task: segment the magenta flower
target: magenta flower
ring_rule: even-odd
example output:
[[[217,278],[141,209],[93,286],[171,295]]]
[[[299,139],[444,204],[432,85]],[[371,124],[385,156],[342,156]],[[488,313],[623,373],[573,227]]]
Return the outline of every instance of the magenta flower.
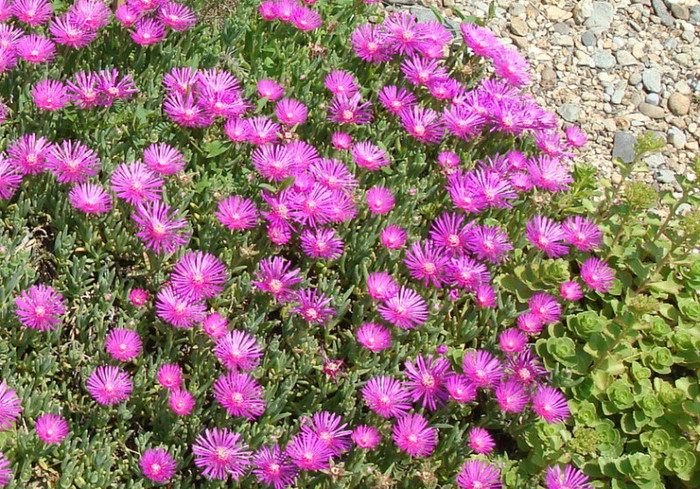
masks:
[[[132,80],[131,75],[127,74],[120,79],[118,69],[112,69],[110,70],[101,70],[98,74],[98,88],[100,96],[99,100],[99,104],[103,106],[111,106],[116,99],[130,99],[135,94],[139,92]]]
[[[19,187],[22,181],[22,174],[20,174],[17,167],[13,165],[11,161],[0,156],[0,199],[8,199],[12,197]]]
[[[401,64],[401,69],[406,80],[412,84],[418,86],[429,86],[437,82],[443,81],[447,80],[449,76],[444,66],[440,64],[437,60],[425,58],[421,56],[415,55],[404,60]]]
[[[493,263],[499,263],[506,259],[508,252],[512,250],[513,246],[508,239],[507,233],[501,230],[498,226],[492,227],[483,225],[471,228],[468,241],[466,244],[467,248],[471,253],[475,254],[478,259],[487,260]]]
[[[541,155],[535,158],[531,158],[528,162],[526,169],[530,177],[531,182],[536,187],[553,193],[563,191],[568,189],[568,184],[573,181],[570,170],[557,158],[553,158],[545,155]]]
[[[490,389],[496,386],[500,380],[503,374],[503,368],[498,359],[494,357],[491,353],[481,350],[472,350],[465,353],[463,360],[463,370],[469,381],[476,386]]]
[[[222,292],[227,278],[226,267],[219,259],[208,253],[199,251],[185,253],[175,265],[171,277],[171,281],[176,293],[183,297],[190,298],[197,301],[216,296]]]
[[[335,314],[335,310],[329,306],[332,299],[327,297],[316,289],[312,288],[303,288],[296,292],[295,297],[299,305],[291,310],[291,313],[296,313],[302,316],[305,320],[311,324],[317,323],[323,325]]]
[[[469,231],[472,224],[464,225],[464,216],[456,213],[443,213],[433,221],[430,232],[430,238],[433,243],[451,255],[462,255],[466,250],[466,246],[469,240]]]
[[[320,14],[314,10],[303,6],[299,6],[294,9],[290,20],[299,30],[308,31],[316,29],[323,24]]]
[[[398,419],[393,428],[393,435],[392,437],[398,448],[404,451],[412,457],[423,457],[431,454],[437,443],[437,430],[429,426],[427,420],[419,414],[408,414]]]
[[[274,445],[272,448],[265,446],[259,449],[255,454],[252,461],[253,467],[252,473],[257,477],[258,481],[276,489],[283,489],[294,485],[298,474],[298,469],[295,465],[291,463],[287,454],[281,451],[278,445]]]
[[[574,246],[580,250],[590,252],[601,247],[603,240],[603,235],[599,228],[594,222],[587,218],[580,216],[574,216],[566,219],[562,225],[563,230],[565,234],[564,239],[566,242]]]
[[[339,150],[347,150],[351,148],[353,144],[353,140],[351,135],[340,131],[335,131],[332,136],[332,143],[335,148]]]
[[[4,486],[10,483],[12,479],[12,471],[10,467],[10,462],[4,454],[0,451],[0,486]]]
[[[585,146],[588,141],[586,134],[578,127],[570,126],[565,131],[566,138],[568,143],[573,147],[581,147]]]
[[[394,85],[388,85],[381,89],[378,97],[381,104],[390,112],[396,115],[400,114],[403,111],[416,105],[417,101],[415,95],[404,88],[400,88]]]
[[[524,385],[532,385],[540,381],[541,378],[547,376],[548,372],[541,364],[538,357],[532,354],[531,350],[526,350],[508,359],[507,371],[513,379]]]
[[[7,148],[8,157],[7,161],[11,163],[21,174],[28,174],[35,175],[40,173],[47,168],[47,157],[52,145],[48,140],[35,134],[24,134],[19,138],[11,142]]]
[[[362,97],[361,93],[356,93],[350,96],[342,95],[336,95],[333,99],[328,107],[328,120],[341,124],[368,124],[372,121],[373,117],[371,110],[371,102],[362,102]]]
[[[482,428],[476,427],[471,429],[468,433],[469,440],[468,445],[474,453],[489,455],[492,451],[496,444],[488,431]]]
[[[416,17],[413,13],[400,11],[402,12],[393,12],[386,17],[382,25],[388,36],[387,40],[390,46],[401,55],[410,56],[422,49],[425,43],[425,37],[423,31],[423,25],[419,23]]]
[[[511,186],[507,179],[503,178],[500,174],[492,170],[481,168],[471,173],[470,183],[474,194],[477,199],[482,202],[488,207],[505,208],[511,208],[512,204],[509,201],[517,198],[517,195]]]
[[[52,414],[45,414],[36,419],[35,429],[38,437],[47,444],[60,444],[69,435],[69,427],[65,419],[58,415]]]
[[[161,289],[158,293],[155,305],[158,317],[170,324],[178,328],[191,328],[196,322],[200,322],[205,318],[206,308],[204,304],[198,302],[191,298],[181,296],[170,286]]]
[[[399,249],[403,247],[407,239],[407,232],[398,226],[394,225],[389,225],[382,231],[381,236],[381,241],[383,245],[389,249]]]
[[[321,258],[331,260],[338,258],[343,254],[344,242],[337,236],[335,229],[328,229],[318,228],[316,229],[305,229],[300,236],[301,248],[306,255],[313,258]]]
[[[158,177],[155,173],[139,162],[121,163],[113,172],[111,178],[111,188],[117,196],[123,199],[128,203],[136,205],[141,204],[147,201],[159,200],[162,192],[163,180]]]
[[[171,410],[179,416],[185,416],[191,414],[192,411],[195,405],[195,400],[192,394],[186,390],[182,389],[174,389],[170,391],[169,404]]]
[[[496,307],[497,303],[496,294],[495,289],[490,285],[481,283],[477,287],[474,296],[474,301],[477,306],[483,308],[491,308]]]
[[[196,466],[203,469],[203,475],[209,479],[220,480],[225,480],[230,476],[236,481],[244,476],[251,462],[252,454],[247,445],[242,442],[240,435],[227,429],[207,428],[203,434],[198,435],[192,447],[194,455],[194,462]]]
[[[379,415],[385,418],[400,417],[407,413],[411,408],[410,400],[411,396],[409,392],[403,388],[402,384],[397,380],[387,376],[378,376],[370,379],[365,385],[362,390],[363,399],[369,408]]]
[[[149,298],[148,292],[139,288],[135,288],[130,291],[129,295],[129,299],[131,303],[135,306],[139,307],[145,305]]]
[[[405,369],[404,373],[409,380],[403,382],[403,384],[411,394],[413,402],[416,402],[422,398],[422,406],[434,410],[445,403],[448,398],[448,393],[445,384],[446,380],[451,374],[450,362],[446,358],[442,357],[434,359],[430,356],[425,358],[418,354],[415,365],[407,360],[405,363]]]
[[[72,206],[81,211],[90,214],[107,213],[112,207],[111,197],[100,185],[89,183],[81,183],[72,188],[68,194]]]
[[[517,413],[522,412],[529,400],[527,393],[521,383],[515,380],[507,379],[499,384],[495,390],[494,396],[500,407],[504,412],[511,413]]]
[[[165,30],[162,24],[151,18],[144,18],[136,22],[134,26],[134,31],[131,32],[131,38],[136,43],[143,46],[156,44],[165,38]]]
[[[553,258],[559,257],[565,255],[568,251],[568,247],[563,244],[565,233],[561,225],[546,217],[537,215],[532,219],[527,221],[525,236],[529,242],[546,253],[548,257]]]
[[[474,401],[477,395],[477,387],[468,380],[467,376],[456,374],[448,377],[445,383],[448,392],[451,399],[460,403],[466,403]]]
[[[144,476],[153,481],[159,483],[166,482],[172,478],[176,473],[177,465],[175,460],[165,449],[149,449],[144,452],[139,462]]]
[[[391,346],[391,335],[388,329],[381,325],[376,323],[364,323],[357,331],[357,339],[360,344],[371,351],[376,353]]]
[[[169,118],[179,125],[185,127],[205,127],[213,123],[213,119],[206,113],[205,108],[197,104],[193,94],[182,95],[178,92],[171,92],[166,97],[163,105],[164,111]]]
[[[468,291],[475,292],[480,285],[488,284],[491,278],[489,271],[485,265],[465,256],[459,256],[452,259],[449,263],[446,270],[447,278],[449,283],[462,288]]]
[[[134,25],[140,18],[141,14],[127,4],[122,4],[117,7],[115,14],[116,19],[120,22],[122,26],[126,27],[130,27]]]
[[[561,305],[557,301],[555,297],[544,292],[540,292],[533,295],[528,301],[528,305],[532,313],[536,315],[544,324],[548,324],[553,323],[559,320],[561,315],[562,309]]]
[[[124,401],[129,398],[132,390],[132,383],[127,373],[119,368],[112,366],[98,366],[91,374],[88,378],[86,383],[87,389],[94,400],[103,405],[112,405]]]
[[[322,440],[316,434],[307,432],[296,435],[289,443],[286,449],[286,453],[293,464],[302,470],[315,471],[328,469],[330,466],[329,462],[333,455],[333,453],[326,443]]]
[[[383,26],[366,23],[356,27],[351,36],[350,41],[353,49],[359,58],[365,61],[376,64],[388,61],[391,59],[394,53],[394,49],[389,45],[388,36]]]
[[[347,425],[338,414],[323,411],[314,414],[306,424],[302,424],[302,435],[315,435],[324,443],[334,456],[337,456],[348,450],[351,446],[350,436],[352,432],[346,429]]]
[[[154,143],[144,150],[144,164],[153,171],[161,174],[168,175],[176,173],[184,169],[186,163],[183,154],[173,147],[165,143]]]
[[[308,169],[312,177],[318,182],[330,190],[347,191],[351,191],[358,186],[358,182],[354,175],[349,171],[343,162],[333,159],[320,158],[311,163]],[[300,174],[297,179],[301,176]]]
[[[75,81],[68,80],[66,83],[72,101],[78,105],[82,109],[86,109],[94,107],[99,104],[99,97],[100,93],[98,88],[99,78],[97,74],[92,72],[78,72],[73,75]]]
[[[371,212],[375,214],[385,214],[394,208],[395,200],[393,195],[389,189],[380,186],[376,186],[369,189],[366,196],[367,204]]]
[[[20,21],[34,27],[45,24],[53,14],[52,4],[46,0],[15,0],[12,4],[10,8],[11,13]]]
[[[213,385],[213,389],[214,395],[218,402],[225,408],[227,412],[233,416],[241,416],[252,420],[260,416],[265,410],[266,404],[264,398],[264,393],[262,388],[254,378],[247,373],[229,372],[220,376]]]
[[[267,79],[262,79],[258,81],[257,86],[258,95],[271,101],[276,101],[284,96],[284,90],[275,80]]]
[[[526,311],[517,318],[517,324],[519,329],[524,332],[528,334],[537,334],[541,332],[543,328],[544,324],[540,316],[530,311]]]
[[[66,106],[70,100],[67,88],[62,82],[54,80],[42,80],[35,85],[32,91],[32,95],[34,102],[38,108],[49,111],[56,111]]]
[[[465,489],[497,489],[503,486],[500,480],[501,475],[499,471],[494,465],[479,459],[476,459],[465,462],[457,476],[456,482],[459,487]]]
[[[248,130],[248,124],[245,120],[237,118],[230,118],[224,125],[224,131],[231,141],[235,142],[240,143],[248,141],[249,137]]]
[[[502,45],[493,32],[486,28],[473,23],[464,22],[460,24],[460,28],[467,46],[471,48],[473,52],[477,55],[485,57],[493,57]]]
[[[440,142],[444,133],[443,125],[440,117],[435,111],[417,106],[415,106],[402,110],[399,114],[403,128],[417,140],[425,144],[434,144]]]
[[[258,116],[246,120],[248,125],[249,142],[258,145],[262,145],[275,142],[278,140],[278,134],[282,131],[282,127],[277,123],[263,116]]]
[[[391,275],[385,272],[376,272],[369,274],[367,281],[368,294],[374,299],[380,301],[384,301],[393,297],[398,293],[399,287]]]
[[[0,22],[4,23],[9,20],[12,14],[11,10],[12,4],[11,0],[0,0]]]
[[[15,301],[16,308],[15,312],[23,326],[42,331],[51,330],[55,329],[56,325],[62,323],[60,318],[66,311],[65,305],[62,295],[56,291],[50,286],[40,284],[31,286],[28,290],[22,291]]]
[[[251,159],[254,166],[261,176],[269,180],[276,182],[280,182],[296,174],[297,169],[291,154],[287,146],[275,145],[265,145],[256,148],[252,155]]]
[[[428,240],[422,243],[416,242],[411,246],[411,250],[406,252],[406,256],[404,262],[410,274],[414,279],[422,281],[425,288],[432,284],[435,288],[440,288],[446,280],[445,272],[450,261],[449,257],[441,254],[440,249],[436,247],[432,241]]]
[[[379,312],[383,319],[400,328],[405,329],[415,329],[420,325],[424,324],[428,317],[428,310],[424,299],[417,293],[411,289],[405,287],[401,287],[396,295],[388,300],[378,308]]]
[[[499,335],[500,350],[507,354],[517,353],[523,351],[528,341],[527,336],[522,332],[516,328],[512,328],[504,331]]]
[[[275,111],[277,117],[279,121],[288,126],[293,126],[305,123],[308,115],[307,107],[302,103],[294,99],[283,99],[277,103]]]
[[[139,335],[134,331],[122,328],[110,330],[107,336],[105,344],[106,351],[114,358],[120,361],[127,362],[137,357],[141,351],[142,345]]]
[[[138,231],[135,235],[143,240],[146,247],[153,249],[157,253],[172,253],[179,247],[187,243],[190,234],[186,231],[187,221],[183,218],[176,218],[178,211],[171,212],[171,208],[160,201],[155,201],[136,206],[136,212],[132,214],[132,219],[135,221]]]
[[[163,79],[163,84],[168,92],[177,92],[184,96],[191,91],[195,85],[199,77],[199,72],[197,69],[189,67],[183,67],[181,68],[174,68],[170,70],[170,72],[164,74]]]
[[[496,75],[504,79],[513,86],[521,87],[532,84],[532,78],[530,73],[531,67],[525,58],[515,48],[501,48],[496,51],[493,58],[494,70]]]
[[[225,335],[228,332],[229,326],[227,319],[222,316],[217,312],[212,312],[203,321],[201,326],[205,334],[214,339],[218,339]]]
[[[158,369],[157,378],[159,384],[166,389],[171,390],[180,389],[182,382],[182,370],[180,366],[176,364],[164,364]]]
[[[572,281],[568,281],[560,284],[560,297],[566,300],[571,301],[576,301],[580,300],[583,296],[583,292],[581,287],[579,283]]]
[[[161,23],[168,26],[175,31],[180,32],[186,31],[195,26],[196,18],[189,7],[171,1],[166,3],[159,8],[157,16]]]
[[[19,39],[15,47],[17,55],[29,62],[35,64],[48,62],[52,61],[55,56],[55,46],[53,42],[44,36],[35,34],[29,34]]]
[[[358,166],[374,171],[389,165],[391,162],[387,152],[371,142],[358,142],[353,145],[351,153],[354,161]]]
[[[589,482],[589,477],[580,470],[570,465],[566,465],[563,472],[560,466],[548,466],[545,481],[546,489],[592,489],[592,486]]]
[[[300,269],[294,269],[290,270],[291,262],[279,256],[273,256],[261,260],[259,264],[260,271],[255,272],[256,281],[250,281],[258,289],[271,293],[279,303],[283,303],[287,302],[295,295],[295,291],[289,287],[301,282]]]
[[[220,222],[230,230],[249,229],[255,227],[257,223],[258,215],[256,207],[252,200],[243,198],[239,196],[231,196],[219,202],[215,215]]]
[[[67,183],[82,183],[86,181],[89,176],[96,175],[101,164],[96,153],[91,149],[79,142],[65,140],[60,145],[56,144],[52,146],[47,156],[47,168],[55,175],[58,182]]]
[[[353,441],[359,448],[371,450],[375,448],[380,443],[382,438],[377,429],[371,426],[359,425],[353,431],[351,436]]]
[[[594,257],[589,257],[581,266],[581,277],[587,286],[594,290],[605,293],[609,291],[613,286],[615,282],[615,273],[611,267],[604,261]]]
[[[262,348],[258,343],[255,337],[244,331],[235,330],[230,332],[218,339],[214,348],[214,355],[221,361],[224,366],[230,370],[236,370],[253,371],[260,363],[260,358],[262,355]]]
[[[324,78],[324,85],[332,94],[337,95],[343,94],[349,96],[354,94],[360,89],[356,78],[349,72],[342,70],[333,70]]]
[[[69,8],[69,12],[73,15],[77,23],[84,26],[90,30],[96,31],[109,23],[111,15],[111,11],[102,0],[78,0]]]
[[[539,417],[550,423],[557,423],[569,417],[569,409],[567,399],[557,390],[548,386],[540,386],[532,396],[532,409]]]
[[[10,429],[13,423],[18,419],[20,414],[22,411],[20,399],[17,397],[16,392],[8,387],[4,382],[0,382],[0,432]]]

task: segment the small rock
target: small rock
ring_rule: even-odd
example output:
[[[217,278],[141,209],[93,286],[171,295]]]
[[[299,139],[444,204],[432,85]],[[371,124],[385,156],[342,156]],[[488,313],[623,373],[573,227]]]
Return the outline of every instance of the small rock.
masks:
[[[626,163],[631,163],[635,158],[635,152],[634,147],[636,140],[634,136],[627,132],[619,131],[614,134],[612,157],[615,158],[619,158]]]
[[[557,112],[566,122],[574,123],[578,121],[580,110],[577,106],[569,103],[565,103],[558,108]]]
[[[683,131],[677,128],[678,127],[671,126],[668,131],[668,135],[667,139],[668,143],[672,144],[676,149],[681,149],[685,147],[687,139]]]
[[[635,72],[631,74],[630,75],[629,80],[629,84],[632,85],[636,85],[640,83],[641,83],[642,79],[641,75],[639,72]]]
[[[550,67],[546,67],[542,72],[541,77],[542,81],[545,82],[549,83],[556,82],[557,80],[557,75],[555,71]]]
[[[690,43],[694,40],[695,36],[695,29],[692,25],[687,23],[685,26],[684,30],[681,36],[686,42]]]
[[[653,7],[656,14],[660,19],[662,24],[668,27],[672,26],[674,24],[674,20],[663,1],[664,0],[651,0],[652,7]]]
[[[659,71],[655,68],[650,68],[643,71],[642,76],[642,82],[645,88],[649,92],[660,92],[662,87],[661,82],[661,75]]]
[[[549,20],[556,21],[563,21],[567,20],[572,17],[572,13],[566,10],[560,8],[553,5],[551,5],[546,8],[546,15]]]
[[[512,17],[517,17],[522,16],[526,14],[526,10],[525,6],[519,3],[515,2],[511,4],[509,8],[509,12]]]
[[[681,203],[677,208],[677,213],[680,215],[684,215],[692,210],[692,206],[690,204],[686,203]]]
[[[616,52],[616,58],[619,65],[624,66],[629,66],[637,64],[638,62],[634,56],[630,52],[626,50],[620,50]]]
[[[690,13],[689,20],[692,24],[696,25],[700,25],[700,4],[690,7]]]
[[[526,36],[529,32],[529,28],[526,23],[522,18],[516,17],[512,19],[511,18],[511,22],[509,26],[510,31],[514,34],[518,36]]]
[[[633,56],[637,59],[642,59],[642,58],[646,53],[646,48],[644,44],[645,43],[639,42],[634,44],[632,48],[632,52]]]
[[[671,12],[674,17],[681,20],[686,20],[686,21],[690,19],[690,10],[686,7],[679,4],[675,3],[671,5]]]
[[[656,172],[655,176],[657,181],[662,184],[672,184],[676,183],[675,173],[673,171],[666,169],[661,169]]]
[[[585,20],[584,25],[588,28],[601,28],[605,29],[609,28],[613,18],[614,10],[613,5],[607,2],[597,1],[593,3],[591,15]]]
[[[418,21],[423,23],[428,22],[439,21],[432,10],[428,8],[420,6],[411,6],[410,10],[416,17]]]
[[[680,93],[684,95],[689,95],[692,93],[692,89],[688,83],[684,80],[681,80],[675,83],[675,90]]]
[[[661,107],[652,105],[645,102],[639,105],[638,110],[644,115],[651,118],[656,119],[663,119],[665,115],[665,110]]]
[[[597,50],[593,55],[593,59],[596,67],[603,69],[607,69],[613,67],[615,64],[615,59],[609,50]]]
[[[566,35],[557,35],[559,36],[554,36],[552,43],[556,45],[563,46],[573,46],[574,42],[572,36]]]
[[[678,92],[674,92],[668,99],[668,107],[671,112],[676,115],[682,116],[688,114],[690,107],[690,100],[687,96],[682,94]]]
[[[665,164],[665,157],[659,153],[655,153],[643,159],[644,163],[645,163],[652,169],[657,169]]]
[[[569,27],[564,23],[562,22],[556,22],[552,27],[553,31],[561,35],[568,35],[570,31]]]
[[[664,44],[664,48],[669,51],[672,51],[676,49],[678,45],[678,39],[674,37],[670,37]]]
[[[596,43],[596,37],[594,33],[590,31],[585,31],[581,36],[581,41],[583,45],[587,47],[594,46]]]
[[[515,45],[521,50],[527,50],[529,47],[529,42],[526,37],[518,36],[514,35],[513,34],[512,39]]]
[[[646,103],[657,106],[659,105],[660,99],[659,95],[656,93],[650,93],[646,95],[645,100]]]

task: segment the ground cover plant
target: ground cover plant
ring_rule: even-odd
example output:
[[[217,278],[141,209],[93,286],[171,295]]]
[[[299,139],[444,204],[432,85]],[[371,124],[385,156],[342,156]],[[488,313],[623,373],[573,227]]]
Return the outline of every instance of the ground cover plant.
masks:
[[[698,258],[697,188],[694,181],[681,179],[682,197],[659,196],[631,176],[616,185],[597,180],[593,169],[573,163],[586,136],[538,106],[526,91],[532,76],[527,61],[470,17],[461,23],[419,22],[409,13],[378,14],[375,5],[359,2],[246,1],[230,6],[134,0],[112,7],[95,0],[72,3],[21,0],[0,4],[0,93],[3,98],[0,263],[0,485],[11,487],[434,487],[697,487]],[[657,148],[650,137],[640,140],[639,157]],[[670,209],[669,218],[651,212],[661,198]]]

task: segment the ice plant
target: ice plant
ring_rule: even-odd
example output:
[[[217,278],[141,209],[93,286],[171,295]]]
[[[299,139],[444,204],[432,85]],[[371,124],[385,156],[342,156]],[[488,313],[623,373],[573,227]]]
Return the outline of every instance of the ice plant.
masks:
[[[101,164],[99,159],[96,153],[81,142],[66,140],[59,144],[54,144],[49,151],[47,157],[47,168],[55,175],[58,182],[71,183],[82,183],[86,181],[89,176],[96,175]]]
[[[188,241],[189,236],[185,228],[188,222],[183,218],[176,217],[178,211],[171,212],[171,207],[159,201],[145,203],[136,207],[136,212],[132,214],[132,218],[136,223],[138,231],[136,235],[144,241],[145,246],[152,249],[157,253],[171,253]]]
[[[557,423],[569,417],[569,410],[566,398],[557,390],[552,387],[546,386],[540,386],[532,396],[532,409],[537,415],[549,423]]]
[[[398,327],[404,329],[414,329],[421,325],[427,320],[428,314],[427,306],[424,299],[417,293],[413,290],[405,287],[401,287],[395,296],[385,301],[385,303],[378,308],[380,314],[385,320]]]
[[[374,272],[369,274],[367,281],[367,289],[369,296],[378,301],[385,301],[395,296],[398,292],[399,286],[391,275],[385,272]]]
[[[123,199],[130,204],[137,205],[148,201],[159,200],[162,192],[163,180],[143,164],[139,162],[121,163],[113,172],[111,178],[111,190],[119,197]]]
[[[491,353],[481,350],[476,351],[472,350],[465,353],[463,360],[463,370],[468,379],[477,387],[492,388],[497,385],[503,374],[503,368],[499,361]]]
[[[398,419],[393,428],[393,433],[392,437],[398,448],[404,451],[412,457],[424,457],[430,455],[434,449],[437,443],[437,430],[429,426],[428,422],[424,417],[419,414],[408,414]]]
[[[0,486],[4,486],[9,484],[12,479],[12,471],[10,467],[10,462],[4,454],[0,451]]]
[[[570,301],[576,301],[580,300],[583,296],[583,292],[579,283],[572,281],[568,281],[561,284],[559,290],[559,295],[564,299]]]
[[[141,340],[137,332],[122,328],[118,328],[110,331],[107,336],[105,344],[105,348],[110,355],[117,360],[125,362],[129,361],[137,357],[141,351],[142,347]]]
[[[166,322],[178,328],[191,328],[196,322],[200,322],[205,318],[206,306],[189,297],[184,297],[179,294],[171,287],[167,287],[162,289],[158,292],[155,305],[158,316]]]
[[[65,419],[58,415],[52,414],[45,414],[36,419],[35,429],[38,437],[47,444],[60,444],[68,436],[69,430],[69,426]]]
[[[295,296],[296,292],[290,287],[301,282],[300,269],[290,269],[292,265],[287,259],[277,256],[262,259],[259,264],[259,271],[255,273],[256,281],[251,281],[252,285],[259,289],[267,292],[273,295],[278,302],[283,303],[287,302]]]
[[[228,333],[229,325],[228,320],[216,312],[208,314],[202,323],[202,329],[208,336],[214,339],[220,338]]]
[[[335,314],[335,310],[330,305],[332,299],[324,294],[313,288],[303,288],[296,292],[295,297],[299,305],[290,311],[298,314],[311,324],[316,323],[324,325]]]
[[[182,256],[175,265],[171,277],[171,282],[176,293],[185,298],[189,298],[195,301],[213,297],[222,292],[227,278],[226,267],[218,258],[208,253],[198,252],[189,252]]]
[[[298,469],[290,460],[286,453],[280,449],[277,444],[272,447],[262,446],[255,454],[252,461],[252,471],[258,481],[276,489],[283,489],[294,485],[298,474]]]
[[[503,486],[500,480],[501,475],[499,471],[494,465],[479,459],[473,459],[466,462],[462,467],[457,477],[456,481],[458,486],[463,489],[497,489]]]
[[[157,483],[167,482],[175,475],[177,467],[175,459],[164,449],[148,449],[142,455],[139,463],[141,467],[143,475],[149,479]]]
[[[257,224],[258,220],[258,212],[256,207],[252,200],[237,196],[230,196],[219,202],[215,215],[221,224],[231,230],[242,230],[254,228]]]
[[[149,299],[149,293],[143,289],[135,288],[130,291],[129,296],[129,300],[134,306],[139,307],[145,305]]]
[[[41,331],[52,330],[61,322],[60,317],[66,312],[66,308],[62,295],[54,290],[51,286],[43,285],[35,285],[26,290],[21,292],[15,300],[16,307],[15,312],[18,316],[20,321],[24,326]]]
[[[615,280],[615,273],[605,261],[592,257],[586,260],[581,266],[581,277],[588,287],[599,292],[608,292],[614,284]]]
[[[17,55],[29,62],[35,64],[43,63],[52,61],[55,56],[55,46],[52,41],[43,36],[35,34],[30,34],[19,39],[16,46]]]
[[[377,323],[364,323],[357,331],[357,339],[360,344],[372,352],[378,352],[391,346],[391,335],[388,329]]]
[[[405,367],[404,374],[408,379],[402,383],[412,397],[413,403],[422,399],[422,406],[431,410],[435,410],[446,402],[448,395],[445,382],[451,371],[449,360],[443,357],[433,358],[429,356],[417,355],[415,364],[409,361],[405,362]]]
[[[179,416],[187,416],[191,413],[195,405],[195,400],[193,395],[189,391],[182,389],[174,389],[170,391],[169,401],[169,405],[173,412]]]
[[[410,410],[411,406],[409,401],[411,397],[410,393],[405,389],[399,381],[387,376],[378,376],[371,379],[366,383],[362,390],[362,395],[365,402],[370,409],[385,418],[399,417],[405,414]]]
[[[220,376],[215,382],[213,386],[214,395],[218,402],[225,408],[227,412],[233,416],[241,416],[252,420],[260,416],[265,410],[264,392],[256,380],[247,373],[229,372]]]
[[[382,231],[381,236],[381,241],[383,245],[389,249],[393,250],[402,248],[405,244],[407,237],[407,232],[400,227],[396,225],[389,225]]]
[[[31,133],[25,134],[10,143],[7,148],[7,152],[8,156],[7,160],[19,173],[24,174],[36,175],[45,170],[47,166],[47,159],[48,153],[52,145],[45,137]]]
[[[547,467],[547,470],[545,480],[545,485],[547,489],[592,489],[593,486],[589,483],[589,478],[580,470],[570,465],[565,465],[563,472],[559,465]]]
[[[350,436],[352,432],[347,429],[347,423],[343,423],[341,416],[325,411],[314,413],[306,423],[302,424],[302,435],[316,435],[328,448],[334,456],[338,456],[348,450],[351,446]]]
[[[468,445],[474,453],[489,455],[495,446],[495,443],[492,437],[487,430],[479,427],[475,427],[470,430],[468,434],[469,438]]]
[[[132,390],[132,383],[127,373],[119,368],[112,366],[98,366],[90,375],[87,380],[86,386],[88,391],[95,401],[103,405],[112,405],[124,401],[129,398]]]
[[[183,170],[186,163],[183,154],[175,148],[165,143],[154,143],[144,150],[143,159],[145,165],[153,171],[165,175],[171,175]]]
[[[252,454],[247,445],[241,441],[240,435],[227,429],[207,428],[202,434],[198,435],[192,447],[194,455],[194,462],[197,467],[202,468],[202,472],[205,477],[216,480],[225,480],[230,476],[236,481],[243,477],[251,462]]]
[[[553,258],[559,257],[565,255],[568,251],[568,247],[563,244],[565,237],[565,233],[560,224],[547,217],[538,215],[527,222],[525,235],[529,242],[546,253],[548,257]]]
[[[326,443],[313,433],[304,433],[294,436],[286,448],[286,453],[294,465],[302,470],[312,471],[328,469],[330,465],[329,462],[333,455],[333,453]]]
[[[35,85],[32,91],[32,95],[34,102],[38,108],[49,111],[55,111],[61,109],[67,105],[70,100],[67,87],[62,82],[54,80],[42,80]]]
[[[157,375],[158,384],[169,390],[175,390],[180,388],[182,384],[182,370],[180,366],[176,364],[164,364],[159,369]]]
[[[22,174],[20,174],[17,167],[13,166],[9,160],[5,159],[0,156],[0,199],[6,200],[12,197],[19,187],[22,181]]]
[[[394,196],[390,190],[384,187],[378,186],[368,189],[366,197],[367,204],[371,212],[375,214],[386,214],[394,208],[395,202]]]
[[[371,426],[359,425],[353,431],[351,436],[354,443],[360,448],[370,450],[375,448],[380,443],[382,438],[377,429]]]
[[[70,190],[68,195],[72,206],[81,211],[90,214],[95,214],[106,213],[111,209],[112,205],[111,197],[100,185],[88,183],[82,183],[77,185]]]
[[[19,416],[22,411],[20,400],[17,396],[15,391],[9,388],[5,382],[0,382],[0,432],[10,429]]]
[[[244,331],[235,330],[229,332],[217,340],[213,351],[215,355],[227,369],[232,370],[252,371],[259,365],[263,350],[255,337]]]

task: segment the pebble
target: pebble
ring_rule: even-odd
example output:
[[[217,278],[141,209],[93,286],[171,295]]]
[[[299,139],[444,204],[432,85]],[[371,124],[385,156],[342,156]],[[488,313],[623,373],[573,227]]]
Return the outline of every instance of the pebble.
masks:
[[[675,92],[670,95],[668,102],[668,107],[671,112],[676,115],[681,116],[688,114],[690,107],[690,100],[687,96],[682,94],[683,93]]]
[[[542,81],[545,82],[555,82],[557,79],[557,75],[555,71],[550,67],[546,67],[542,72],[541,77]]]
[[[665,159],[663,155],[659,153],[655,153],[650,155],[643,159],[644,163],[646,163],[651,169],[656,169],[665,165]]]
[[[594,46],[596,43],[596,38],[595,34],[591,31],[585,31],[581,36],[581,41],[584,46],[589,47]]]
[[[671,5],[671,12],[674,17],[681,20],[686,20],[686,21],[690,19],[690,10],[686,7],[679,4],[675,3]]]
[[[549,5],[546,9],[546,14],[548,19],[554,21],[563,21],[567,20],[572,17],[572,13],[566,10],[560,8],[553,5]]]
[[[688,83],[684,80],[677,81],[674,87],[677,92],[682,94],[685,95],[689,95],[692,93],[692,89]]]
[[[700,25],[700,4],[690,7],[690,15],[689,20],[692,24],[696,25]]]
[[[648,103],[644,102],[639,105],[638,110],[644,115],[653,119],[663,119],[665,116],[665,112],[663,108],[658,106],[652,105]]]
[[[630,75],[629,80],[629,84],[634,86],[640,84],[642,80],[641,74],[639,72],[635,72]]]
[[[557,113],[567,122],[573,123],[577,122],[579,118],[580,110],[578,106],[568,103],[564,103],[557,109]]]
[[[601,1],[593,2],[591,15],[585,20],[584,25],[588,28],[600,28],[605,29],[609,28],[612,22],[614,13],[614,6],[610,3]]]
[[[606,69],[610,68],[615,65],[615,59],[609,50],[597,50],[593,55],[593,59],[595,66],[602,69]]]
[[[672,145],[677,149],[681,149],[685,147],[687,139],[683,131],[676,127],[671,126],[668,131],[668,135],[667,139],[668,143]]]
[[[662,24],[668,27],[673,26],[674,20],[663,1],[664,0],[651,0],[652,6],[656,14],[660,19]]]
[[[650,93],[646,95],[645,99],[645,103],[657,106],[659,105],[660,99],[659,95],[656,93]]]
[[[568,35],[570,31],[569,27],[564,23],[562,22],[556,22],[552,27],[553,31],[561,35]]]
[[[650,68],[642,71],[642,82],[645,88],[649,92],[660,92],[662,87],[661,84],[661,75],[659,71],[655,68]]]
[[[635,156],[634,146],[636,142],[635,136],[628,132],[619,131],[614,134],[612,156],[614,158],[619,158],[626,163],[630,163],[634,160]]]
[[[509,27],[511,32],[518,36],[526,36],[529,32],[529,28],[527,24],[521,17],[516,17],[511,19]]]
[[[671,170],[665,169],[659,169],[655,175],[656,179],[659,183],[666,184],[672,184],[676,183],[675,173]]]
[[[625,50],[617,50],[616,55],[617,63],[622,66],[627,66],[636,65],[638,62],[636,58],[629,51]]]

